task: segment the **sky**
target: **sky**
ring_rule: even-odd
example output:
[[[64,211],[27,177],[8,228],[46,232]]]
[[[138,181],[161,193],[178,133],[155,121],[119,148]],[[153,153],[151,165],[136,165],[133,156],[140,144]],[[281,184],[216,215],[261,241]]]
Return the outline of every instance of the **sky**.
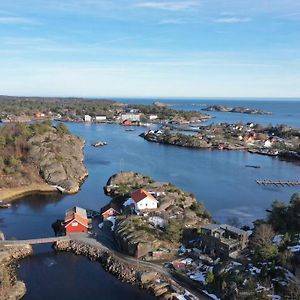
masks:
[[[106,97],[275,97],[300,97],[300,0],[170,0],[166,1],[136,0],[0,0],[0,94],[11,95]]]

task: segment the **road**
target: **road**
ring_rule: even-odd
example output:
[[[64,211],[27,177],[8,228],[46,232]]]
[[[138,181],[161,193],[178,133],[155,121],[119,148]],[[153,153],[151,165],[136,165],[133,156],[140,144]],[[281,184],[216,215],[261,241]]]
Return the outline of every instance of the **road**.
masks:
[[[170,278],[185,289],[197,299],[202,300],[211,300],[212,298],[205,294],[200,288],[196,288],[196,283],[188,278],[184,276],[172,272],[158,264],[150,262],[140,260],[135,258],[111,249],[105,246],[100,242],[93,238],[85,234],[74,234],[69,236],[72,240],[84,243],[93,247],[107,251],[117,258],[122,262],[126,264],[136,265],[137,267],[142,266],[146,268],[164,275]]]

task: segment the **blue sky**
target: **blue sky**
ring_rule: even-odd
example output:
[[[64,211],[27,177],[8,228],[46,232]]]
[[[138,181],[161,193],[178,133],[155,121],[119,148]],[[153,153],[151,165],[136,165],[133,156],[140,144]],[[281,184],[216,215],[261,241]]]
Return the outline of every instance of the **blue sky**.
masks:
[[[101,96],[129,97],[133,96],[150,97],[300,97],[300,0],[172,0],[168,1],[134,0],[113,0],[109,1],[93,0],[0,0],[0,94],[20,95]]]

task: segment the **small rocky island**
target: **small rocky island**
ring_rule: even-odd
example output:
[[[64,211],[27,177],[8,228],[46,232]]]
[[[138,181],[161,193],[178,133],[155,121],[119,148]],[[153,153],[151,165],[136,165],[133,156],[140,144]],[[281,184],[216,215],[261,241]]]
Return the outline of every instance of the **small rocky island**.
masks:
[[[158,182],[147,176],[132,172],[121,172],[111,177],[108,181],[104,189],[107,194],[114,197],[111,204],[118,213],[116,219],[114,231],[117,243],[122,250],[135,257],[145,257],[145,259],[155,260],[155,254],[160,259],[173,257],[179,245],[179,242],[185,235],[188,239],[190,228],[196,228],[211,222],[211,216],[205,208],[203,204],[197,200],[193,194],[186,192],[175,186],[169,183]],[[144,197],[145,201],[145,207],[138,205],[136,207],[133,203]],[[154,203],[150,204],[153,199]],[[136,191],[136,195],[132,194]],[[158,249],[165,249],[161,251]]]
[[[0,151],[1,155],[0,162],[0,198],[3,200],[15,198],[26,193],[37,192],[49,192],[58,190],[67,193],[77,193],[82,182],[87,175],[87,171],[83,163],[84,158],[83,153],[84,141],[78,137],[71,134],[66,126],[62,123],[56,126],[52,126],[50,121],[40,123],[30,124],[20,123],[7,125],[0,128]]]
[[[221,105],[212,105],[202,109],[204,111],[211,111],[224,112],[241,113],[246,114],[265,115],[271,115],[272,113],[273,112],[264,111],[259,109],[242,107],[229,107]]]

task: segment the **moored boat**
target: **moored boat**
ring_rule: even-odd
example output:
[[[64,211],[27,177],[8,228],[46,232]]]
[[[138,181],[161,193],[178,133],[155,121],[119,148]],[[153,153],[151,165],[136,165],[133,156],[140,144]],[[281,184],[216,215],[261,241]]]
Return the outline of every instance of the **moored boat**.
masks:
[[[94,143],[91,145],[94,147],[99,147],[107,145],[107,142],[99,141]]]
[[[3,201],[0,201],[0,208],[7,208],[11,207],[11,204]]]

